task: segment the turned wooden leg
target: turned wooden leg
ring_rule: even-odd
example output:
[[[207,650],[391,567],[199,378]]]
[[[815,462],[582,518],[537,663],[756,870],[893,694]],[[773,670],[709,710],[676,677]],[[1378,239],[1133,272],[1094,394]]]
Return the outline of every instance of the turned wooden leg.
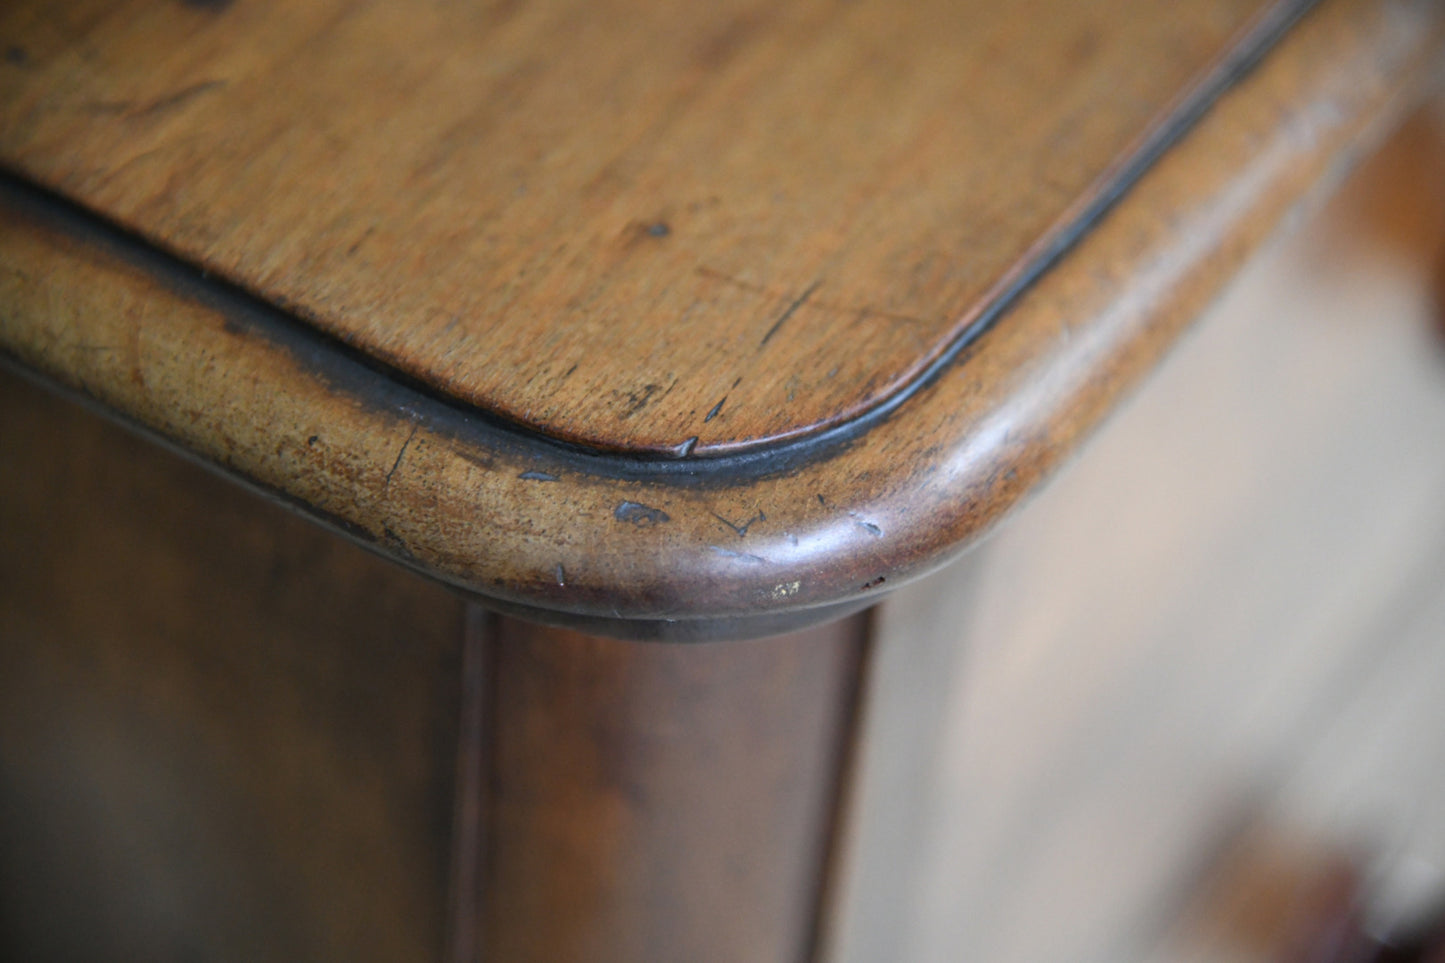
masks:
[[[864,658],[866,619],[863,615],[796,634],[753,642],[674,646],[619,641],[473,613],[467,646],[468,682],[457,840],[465,851],[457,869],[456,960],[555,961],[801,961],[812,957]]]

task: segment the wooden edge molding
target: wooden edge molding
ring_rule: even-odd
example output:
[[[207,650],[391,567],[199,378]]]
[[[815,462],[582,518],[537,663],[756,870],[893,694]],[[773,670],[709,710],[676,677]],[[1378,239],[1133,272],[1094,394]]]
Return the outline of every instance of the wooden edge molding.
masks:
[[[1041,483],[1146,372],[1287,213],[1334,181],[1434,86],[1445,46],[1445,8],[1423,0],[1327,0],[1299,22],[1257,67],[1221,97],[997,322],[866,432],[749,457],[653,463],[582,452],[511,429],[435,397],[275,310],[10,177],[0,191],[0,356],[391,557],[474,594],[492,608],[601,633],[674,640],[773,634],[854,610],[961,553]]]

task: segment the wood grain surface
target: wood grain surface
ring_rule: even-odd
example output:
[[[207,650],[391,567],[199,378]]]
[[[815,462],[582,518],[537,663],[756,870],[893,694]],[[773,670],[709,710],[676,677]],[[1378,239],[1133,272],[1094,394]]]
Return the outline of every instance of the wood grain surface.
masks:
[[[955,0],[660,3],[653,0],[374,4],[351,0],[240,0],[218,3],[93,0],[11,0],[0,13],[0,161],[207,270],[232,280],[443,393],[550,436],[606,450],[703,455],[806,434],[858,415],[906,388],[1095,209],[1178,118],[1230,79],[1234,57],[1258,50],[1307,0],[959,2]]]
[[[779,631],[781,620],[819,618],[868,601],[957,555],[1047,477],[1153,364],[1253,250],[1314,187],[1329,185],[1437,79],[1445,10],[1429,0],[1325,0],[1145,174],[1105,217],[957,360],[864,434],[781,454],[647,463],[578,453],[516,434],[395,381],[272,309],[10,183],[0,219],[0,349],[7,356],[389,555],[504,605],[554,619],[583,619],[599,631],[677,638]]]
[[[463,603],[444,589],[408,574],[11,374],[0,370],[0,959],[29,961],[278,960],[436,961],[444,946],[459,707]]]
[[[815,958],[812,952],[864,661],[866,616],[763,641],[678,648],[607,639],[505,619],[475,620],[472,638],[480,683],[474,770],[475,884],[460,891],[459,917],[475,916],[453,958],[545,963],[639,961],[796,963]]]

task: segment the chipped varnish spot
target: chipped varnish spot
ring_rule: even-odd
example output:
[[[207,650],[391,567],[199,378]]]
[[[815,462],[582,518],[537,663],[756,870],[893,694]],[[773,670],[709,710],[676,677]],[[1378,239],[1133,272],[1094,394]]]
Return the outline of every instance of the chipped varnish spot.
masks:
[[[618,504],[614,512],[614,518],[618,521],[632,524],[638,527],[648,527],[670,521],[670,516],[663,510],[629,500],[624,500]]]

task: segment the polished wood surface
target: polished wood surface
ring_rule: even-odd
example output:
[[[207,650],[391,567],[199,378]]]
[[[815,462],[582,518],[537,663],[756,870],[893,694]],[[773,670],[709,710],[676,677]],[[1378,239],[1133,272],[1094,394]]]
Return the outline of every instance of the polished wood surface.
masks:
[[[470,643],[478,664],[476,766],[471,778],[478,847],[474,882],[461,890],[459,914],[476,913],[454,958],[546,963],[622,961],[743,961],[790,963],[812,959],[864,659],[866,619],[856,618],[765,641],[677,647],[604,639],[504,619],[477,619]]]
[[[0,929],[0,959],[25,961],[282,960],[435,961],[443,956],[460,706],[461,600],[6,372],[0,372]]]
[[[372,4],[350,0],[236,0],[220,3],[12,0],[0,14],[0,161],[207,270],[229,279],[446,394],[551,436],[602,449],[700,455],[808,433],[846,420],[901,392],[1132,176],[1138,164],[1272,39],[1308,0],[959,2],[955,0],[660,3],[655,0]]]
[[[1287,212],[1328,174],[1337,174],[1390,127],[1430,81],[1445,35],[1445,9],[1419,0],[1327,0],[1295,27],[1254,72],[1224,96],[1016,306],[949,368],[885,420],[846,443],[753,461],[711,459],[651,464],[581,455],[502,431],[375,372],[283,316],[64,210],[59,202],[7,188],[0,228],[0,350],[29,368],[92,398],[373,547],[503,605],[555,619],[582,619],[598,630],[656,637],[762,634],[867,602],[956,555],[1042,482],[1150,367]]]

